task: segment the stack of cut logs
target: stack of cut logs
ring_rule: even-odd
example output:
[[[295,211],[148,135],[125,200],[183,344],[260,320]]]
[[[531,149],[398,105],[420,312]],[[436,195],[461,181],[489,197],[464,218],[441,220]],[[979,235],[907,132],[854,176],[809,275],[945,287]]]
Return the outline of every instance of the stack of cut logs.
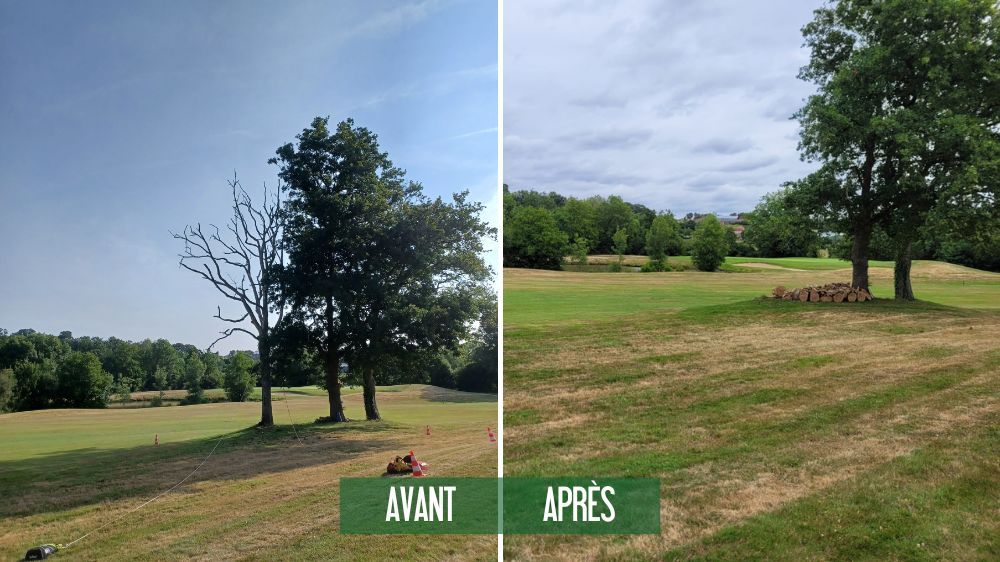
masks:
[[[772,292],[775,298],[786,300],[797,300],[803,302],[863,302],[873,299],[868,291],[862,288],[855,288],[847,283],[832,283],[827,285],[799,288],[789,290],[782,286],[775,287]]]

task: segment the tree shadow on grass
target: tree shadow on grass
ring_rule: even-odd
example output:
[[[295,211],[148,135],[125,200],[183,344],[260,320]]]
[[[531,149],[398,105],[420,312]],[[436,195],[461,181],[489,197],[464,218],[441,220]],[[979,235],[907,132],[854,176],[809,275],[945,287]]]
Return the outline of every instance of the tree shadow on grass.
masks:
[[[197,482],[217,480],[238,480],[352,459],[369,452],[384,450],[391,455],[407,446],[393,436],[401,427],[391,423],[346,422],[348,423],[264,428],[250,427],[224,434],[180,442],[115,449],[83,448],[40,455],[26,459],[0,462],[0,517],[25,516],[126,498],[147,499],[169,488],[184,478],[215,450],[205,464],[186,481],[179,491]],[[379,464],[371,468],[371,476],[378,476],[384,467]]]
[[[477,403],[498,402],[498,394],[466,392],[433,386],[427,386],[420,392],[420,399],[432,402],[469,403]]]

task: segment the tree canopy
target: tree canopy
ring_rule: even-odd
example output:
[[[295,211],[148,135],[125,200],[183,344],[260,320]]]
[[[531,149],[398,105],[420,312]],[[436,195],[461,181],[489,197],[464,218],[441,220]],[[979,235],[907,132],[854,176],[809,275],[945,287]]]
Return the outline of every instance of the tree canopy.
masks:
[[[802,29],[811,58],[799,75],[819,88],[796,115],[801,123],[801,146],[804,156],[821,166],[800,188],[811,198],[811,206],[835,229],[852,237],[853,286],[868,288],[869,247],[873,231],[879,226],[896,239],[896,245],[907,263],[914,234],[957,183],[989,189],[976,172],[984,156],[994,152],[986,146],[996,143],[1000,103],[1000,26],[997,5],[990,0],[870,1],[838,1],[815,11],[813,20]],[[908,279],[909,267],[895,271]]]
[[[466,193],[456,194],[450,202],[426,197],[420,184],[408,180],[380,148],[375,134],[347,119],[330,131],[327,118],[317,118],[290,143],[280,146],[271,162],[278,165],[288,198],[284,214],[286,228],[284,242],[289,262],[280,268],[281,287],[292,307],[282,338],[299,344],[324,357],[325,382],[330,398],[330,421],[346,421],[340,396],[340,368],[344,360],[363,375],[367,419],[380,418],[375,399],[377,365],[386,359],[424,350],[456,349],[477,314],[492,272],[482,259],[482,238],[496,235],[480,218],[482,204],[468,202]]]

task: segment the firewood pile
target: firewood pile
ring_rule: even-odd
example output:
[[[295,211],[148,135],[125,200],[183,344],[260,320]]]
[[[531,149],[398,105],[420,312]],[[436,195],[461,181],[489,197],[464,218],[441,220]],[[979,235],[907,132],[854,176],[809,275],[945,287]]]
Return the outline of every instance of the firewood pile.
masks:
[[[787,289],[783,286],[775,287],[772,292],[774,298],[790,301],[795,300],[803,302],[865,302],[873,299],[868,291],[862,288],[856,288],[847,283],[832,283],[821,286]]]

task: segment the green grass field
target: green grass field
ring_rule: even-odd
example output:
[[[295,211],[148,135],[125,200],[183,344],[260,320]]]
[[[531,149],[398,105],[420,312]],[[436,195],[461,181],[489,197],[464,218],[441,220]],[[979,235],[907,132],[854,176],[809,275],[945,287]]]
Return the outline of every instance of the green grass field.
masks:
[[[277,427],[263,431],[253,427],[259,416],[260,403],[225,403],[154,408],[114,408],[102,410],[49,410],[0,415],[0,560],[18,560],[29,547],[44,543],[66,543],[116,518],[184,478],[219,443],[217,451],[194,476],[175,491],[59,553],[56,558],[72,560],[126,559],[365,560],[414,556],[421,559],[496,559],[496,536],[396,536],[371,537],[338,534],[340,476],[379,476],[390,459],[412,449],[431,466],[433,475],[496,476],[496,447],[489,443],[484,428],[497,420],[497,396],[465,393],[418,385],[380,388],[379,403],[385,421],[322,425],[311,423],[326,412],[326,397],[316,388],[279,389],[274,408]],[[345,391],[346,414],[354,419],[364,419],[360,389]],[[432,426],[432,436],[425,435],[425,425]],[[152,445],[158,433],[160,446]]]
[[[661,535],[626,537],[505,536],[506,559],[605,560],[937,560],[996,560],[1000,555],[1000,359],[1000,275],[934,262],[916,262],[913,282],[919,303],[897,303],[889,300],[852,304],[786,302],[760,298],[778,284],[793,287],[850,279],[846,263],[835,260],[741,260],[746,273],[582,273],[504,270],[505,475],[654,476],[661,479]],[[891,297],[891,263],[872,268],[876,297]]]

